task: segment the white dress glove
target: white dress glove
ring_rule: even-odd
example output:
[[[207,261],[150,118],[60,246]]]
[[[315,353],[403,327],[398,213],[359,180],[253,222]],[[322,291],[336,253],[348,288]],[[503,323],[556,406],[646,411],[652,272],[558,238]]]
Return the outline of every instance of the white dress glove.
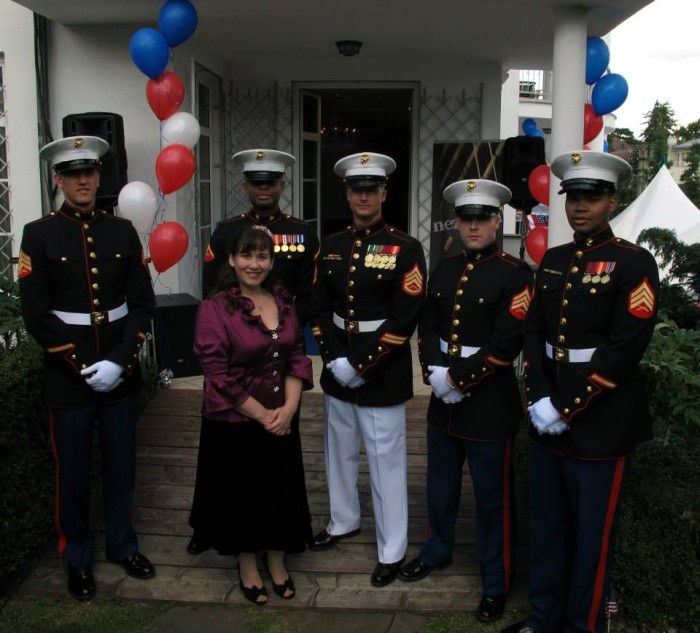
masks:
[[[448,367],[430,365],[427,369],[431,372],[428,377],[429,382],[436,397],[443,398],[446,394],[456,390],[447,381],[446,375],[448,371]]]
[[[568,424],[561,420],[558,420],[546,427],[543,432],[544,434],[559,435],[563,433],[569,429]]]
[[[357,388],[365,384],[367,382],[366,381],[363,377],[358,374],[348,383],[347,387],[352,389]]]
[[[89,375],[85,382],[93,389],[98,392],[109,392],[119,385],[123,380],[122,376],[123,368],[119,365],[113,362],[106,360],[102,360],[80,371],[83,376]]]
[[[464,394],[454,388],[444,396],[440,399],[445,403],[448,404],[455,404],[460,402],[471,394],[468,392]]]
[[[359,377],[355,368],[351,365],[346,357],[341,357],[331,361],[327,364],[327,368],[331,371],[338,383],[345,387],[349,386],[351,382],[354,378]]]
[[[539,434],[547,433],[556,434],[563,432],[564,428],[555,433],[547,429],[557,422],[561,422],[566,425],[561,419],[561,415],[552,404],[550,396],[540,399],[528,408],[532,422]],[[555,428],[560,429],[559,424]]]

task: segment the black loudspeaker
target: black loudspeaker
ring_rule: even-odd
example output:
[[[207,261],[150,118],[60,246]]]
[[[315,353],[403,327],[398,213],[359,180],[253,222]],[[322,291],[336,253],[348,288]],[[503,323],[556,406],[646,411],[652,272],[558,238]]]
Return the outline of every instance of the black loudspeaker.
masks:
[[[128,181],[127,174],[127,158],[124,140],[124,129],[121,115],[113,113],[89,112],[78,114],[70,114],[64,117],[62,124],[64,137],[73,136],[95,136],[103,139],[109,143],[110,149],[101,159],[103,164],[100,179],[100,185],[97,192],[97,204],[98,208],[108,209],[116,205],[119,192]]]
[[[188,294],[176,293],[176,294],[156,296],[156,312],[154,318],[154,334],[156,357],[159,371],[170,369],[175,377],[197,376],[201,374],[199,362],[193,351],[194,330],[197,311],[200,301]]]
[[[528,213],[539,203],[531,195],[528,184],[529,175],[535,167],[545,164],[545,147],[543,138],[524,136],[506,138],[501,165],[501,182],[507,186],[512,192],[512,198],[509,204],[514,207]]]

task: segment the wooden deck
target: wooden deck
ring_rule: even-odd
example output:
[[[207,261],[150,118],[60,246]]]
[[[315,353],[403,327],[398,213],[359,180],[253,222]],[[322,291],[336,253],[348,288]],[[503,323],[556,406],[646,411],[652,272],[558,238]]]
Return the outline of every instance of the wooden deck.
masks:
[[[201,390],[168,390],[158,392],[139,421],[135,519],[142,551],[158,566],[155,580],[139,581],[126,577],[119,567],[105,562],[102,534],[100,487],[96,481],[93,503],[93,525],[97,527],[94,571],[99,595],[136,599],[150,599],[194,603],[246,603],[240,592],[234,558],[209,551],[197,556],[187,555],[186,548],[191,532],[187,522],[194,484],[199,433]],[[472,611],[480,597],[479,572],[475,557],[471,485],[467,472],[464,477],[463,495],[452,566],[435,572],[421,582],[408,584],[398,581],[381,590],[371,587],[368,578],[377,560],[367,467],[363,459],[360,478],[363,517],[361,536],[341,542],[335,550],[288,556],[287,563],[297,586],[297,599],[285,602],[270,592],[270,605],[290,607],[431,611]],[[409,506],[409,558],[417,554],[428,527],[425,491],[426,462],[425,429],[426,396],[416,396],[408,405],[407,422]],[[321,529],[328,519],[328,498],[324,472],[322,395],[315,392],[303,396],[302,437],[307,485],[314,530]],[[35,595],[66,595],[66,570],[50,551],[37,563],[19,591]],[[524,607],[526,602],[523,572],[527,555],[521,546],[518,558],[522,561],[509,606]]]

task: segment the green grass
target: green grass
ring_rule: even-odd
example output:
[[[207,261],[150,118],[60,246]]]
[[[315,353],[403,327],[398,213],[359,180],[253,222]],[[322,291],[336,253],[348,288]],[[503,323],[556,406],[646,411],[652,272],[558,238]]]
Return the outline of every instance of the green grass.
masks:
[[[148,603],[144,602],[96,598],[88,602],[79,602],[70,598],[43,598],[18,596],[12,598],[5,603],[0,611],[0,633],[146,633],[154,620],[171,608],[170,603]]]

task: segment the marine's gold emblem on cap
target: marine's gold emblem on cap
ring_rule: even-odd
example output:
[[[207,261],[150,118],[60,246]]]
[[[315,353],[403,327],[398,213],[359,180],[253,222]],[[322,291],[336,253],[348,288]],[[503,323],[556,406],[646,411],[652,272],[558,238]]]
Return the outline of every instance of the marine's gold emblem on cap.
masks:
[[[575,153],[571,155],[571,164],[576,165],[581,161],[582,157],[580,153]]]
[[[466,186],[468,192],[469,191],[470,192],[476,189],[477,185],[475,182],[471,181],[469,181]]]
[[[84,139],[82,138],[78,138],[74,140],[74,148],[78,148],[82,146],[84,143]]]
[[[360,163],[364,165],[370,162],[370,156],[366,154],[363,154],[360,158]]]
[[[256,160],[260,161],[264,160],[265,156],[265,152],[263,151],[258,151],[256,155]]]

